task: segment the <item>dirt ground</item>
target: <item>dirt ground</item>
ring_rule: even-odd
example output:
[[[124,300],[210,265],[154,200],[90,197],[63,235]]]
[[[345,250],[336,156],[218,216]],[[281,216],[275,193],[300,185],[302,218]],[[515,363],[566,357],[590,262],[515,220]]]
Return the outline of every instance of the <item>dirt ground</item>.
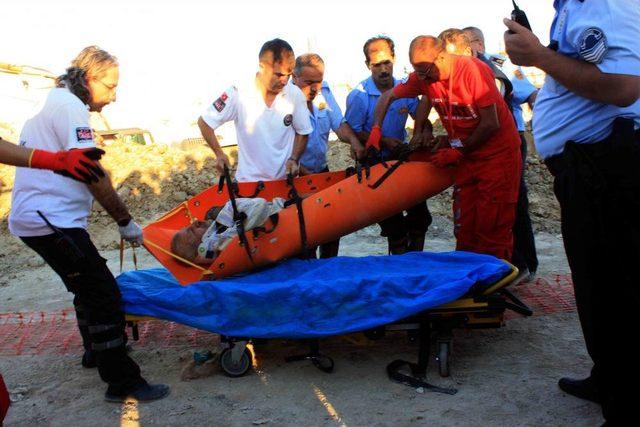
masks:
[[[337,369],[332,375],[321,372],[308,362],[284,363],[284,357],[306,350],[301,343],[276,340],[255,347],[255,369],[246,377],[229,379],[216,370],[191,381],[182,381],[181,374],[199,348],[187,345],[154,349],[133,346],[132,354],[149,380],[168,383],[173,389],[170,398],[147,404],[109,404],[102,401],[103,386],[95,371],[80,367],[80,349],[70,354],[0,355],[0,368],[14,400],[5,425],[233,425],[349,425],[509,426],[568,425],[588,426],[602,424],[599,406],[563,394],[557,387],[557,379],[566,375],[583,376],[590,370],[576,313],[559,313],[528,318],[515,317],[502,328],[489,330],[455,331],[451,377],[440,379],[432,356],[428,379],[435,384],[460,390],[455,396],[432,393],[390,382],[383,369],[393,359],[415,360],[417,347],[402,332],[392,333],[378,341],[370,341],[357,334],[323,340],[321,350],[335,359]],[[115,184],[135,216],[143,224],[215,182],[211,153],[203,146],[186,151],[162,146],[149,147],[110,145],[104,163],[111,171]],[[5,230],[13,172],[0,167],[0,314],[18,312],[56,312],[72,306],[71,297],[51,270]],[[558,229],[558,211],[550,189],[550,179],[536,158],[531,158],[527,168],[531,205],[540,261],[539,277],[568,273]],[[452,250],[449,195],[443,194],[428,202],[436,220],[429,231],[427,250],[437,251]],[[96,206],[90,226],[90,232],[115,274],[118,270],[117,229],[101,209]],[[386,244],[375,225],[341,239],[341,255],[385,254]],[[331,146],[331,169],[345,168],[349,162],[346,148],[336,143]],[[140,268],[156,267],[158,263],[149,255],[138,250]],[[133,268],[129,260],[124,268]],[[217,337],[211,336],[212,347]]]

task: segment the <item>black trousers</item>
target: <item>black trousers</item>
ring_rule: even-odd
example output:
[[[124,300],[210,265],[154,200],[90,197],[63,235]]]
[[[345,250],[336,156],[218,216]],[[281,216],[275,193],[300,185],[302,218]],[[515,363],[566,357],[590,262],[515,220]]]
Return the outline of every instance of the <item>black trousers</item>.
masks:
[[[598,387],[605,419],[616,426],[631,415],[634,420],[640,381],[640,348],[637,344],[638,333],[637,324],[640,307],[640,282],[637,271],[640,261],[640,139],[633,131],[633,124],[619,119],[614,124],[614,133],[606,140],[597,144],[580,145],[568,142],[562,154],[547,160],[547,164],[554,177],[554,190],[561,207],[562,232],[567,256],[572,274],[578,311],[587,349],[594,363],[592,375]]]
[[[408,209],[405,214],[401,212],[380,222],[381,232],[381,236],[387,237],[391,240],[399,240],[410,234],[426,234],[429,226],[432,222],[432,217],[428,208],[426,200]]]
[[[106,260],[101,257],[86,231],[79,228],[60,230],[72,242],[81,258],[77,259],[70,251],[67,243],[61,242],[58,236],[54,234],[36,237],[22,237],[23,242],[39,254],[62,279],[68,291],[74,293],[74,304],[80,330],[85,348],[90,348],[96,353],[99,375],[108,385],[108,393],[119,395],[126,393],[146,383],[141,377],[139,367],[127,354],[125,346],[126,340],[124,314],[121,307],[121,295],[115,280],[106,265]]]
[[[531,272],[535,272],[538,267],[538,261],[532,224],[529,213],[529,209],[528,192],[525,180],[525,172],[527,152],[527,144],[523,134],[524,133],[520,133],[521,145],[522,170],[520,179],[519,194],[516,207],[516,215],[513,230],[514,243],[512,259],[513,264],[520,269],[525,267]]]

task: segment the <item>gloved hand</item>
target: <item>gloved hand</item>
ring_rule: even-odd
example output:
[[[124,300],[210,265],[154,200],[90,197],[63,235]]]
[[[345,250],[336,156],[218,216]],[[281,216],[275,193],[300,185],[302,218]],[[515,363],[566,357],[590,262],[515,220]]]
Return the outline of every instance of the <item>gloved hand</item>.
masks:
[[[431,162],[438,167],[442,168],[450,166],[456,166],[464,156],[461,151],[453,148],[444,148],[436,151],[431,158]]]
[[[372,127],[372,128],[367,141],[365,147],[367,150],[372,147],[379,151],[380,151],[380,142],[382,135],[381,131],[381,127],[377,125],[376,125]]]
[[[119,225],[119,231],[122,239],[128,242],[140,245],[144,244],[143,243],[143,232],[141,227],[136,222],[131,219],[126,225]]]
[[[106,175],[97,162],[105,153],[103,150],[96,148],[88,148],[86,149],[73,149],[68,151],[52,152],[38,149],[34,149],[31,156],[30,163],[30,168],[45,169],[51,170],[58,174],[88,184],[97,181]]]

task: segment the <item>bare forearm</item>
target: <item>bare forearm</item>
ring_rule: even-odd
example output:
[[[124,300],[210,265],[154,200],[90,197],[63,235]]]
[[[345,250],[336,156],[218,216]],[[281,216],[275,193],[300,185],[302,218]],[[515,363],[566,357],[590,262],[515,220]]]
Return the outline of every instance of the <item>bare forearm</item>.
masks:
[[[0,163],[21,167],[29,167],[29,161],[32,150],[14,144],[0,138]]]
[[[294,141],[294,144],[291,157],[297,160],[299,160],[303,154],[306,149],[307,144],[308,140],[308,135],[301,135],[296,133]]]
[[[198,120],[198,126],[200,130],[203,137],[214,153],[218,157],[223,156],[224,153],[221,147],[213,129],[200,117]]]
[[[131,215],[112,185],[109,175],[107,174],[96,183],[88,186],[90,191],[93,196],[114,220],[114,221],[120,225],[131,219]]]
[[[356,132],[356,135],[358,139],[362,144],[366,144],[367,141],[369,137],[369,132],[361,131],[360,132]]]
[[[353,146],[361,143],[358,137],[347,123],[343,122],[338,128],[335,132],[339,139],[343,142],[348,143]]]
[[[591,63],[574,59],[556,52],[550,49],[544,48],[537,57],[536,66],[550,75],[569,90],[583,97],[599,102],[624,107],[631,105],[640,97],[640,77],[628,75],[603,73],[597,66]]]
[[[479,124],[469,137],[463,141],[463,152],[467,153],[471,152],[488,140],[498,129],[494,124],[490,123],[484,123],[480,122]]]
[[[427,124],[432,128],[431,124],[428,119],[428,109],[431,109],[427,99],[425,94],[422,100],[421,99],[416,110],[416,114],[414,122],[415,122],[414,127],[414,133],[421,133]]]
[[[388,90],[382,94],[378,100],[374,111],[374,115],[373,126],[382,126],[385,117],[389,106],[395,99],[393,94],[393,90]]]

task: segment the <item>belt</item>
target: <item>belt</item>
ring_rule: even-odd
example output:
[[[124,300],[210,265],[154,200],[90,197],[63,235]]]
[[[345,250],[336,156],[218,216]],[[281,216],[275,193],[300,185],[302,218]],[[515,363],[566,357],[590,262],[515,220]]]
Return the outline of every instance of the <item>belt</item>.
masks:
[[[622,126],[629,126],[629,121],[622,119],[617,119],[614,123],[614,131],[605,139],[601,141],[593,143],[585,143],[579,144],[573,141],[568,141],[562,153],[550,157],[544,160],[549,170],[554,176],[562,171],[576,166],[581,161],[581,157],[585,156],[590,159],[595,160],[610,155],[615,149],[626,142],[620,140],[628,140],[627,144],[636,144],[640,149],[640,129],[635,131],[631,127],[631,132],[627,133],[629,129],[625,132]],[[581,155],[574,155],[578,150]],[[633,126],[633,121],[630,125]]]

